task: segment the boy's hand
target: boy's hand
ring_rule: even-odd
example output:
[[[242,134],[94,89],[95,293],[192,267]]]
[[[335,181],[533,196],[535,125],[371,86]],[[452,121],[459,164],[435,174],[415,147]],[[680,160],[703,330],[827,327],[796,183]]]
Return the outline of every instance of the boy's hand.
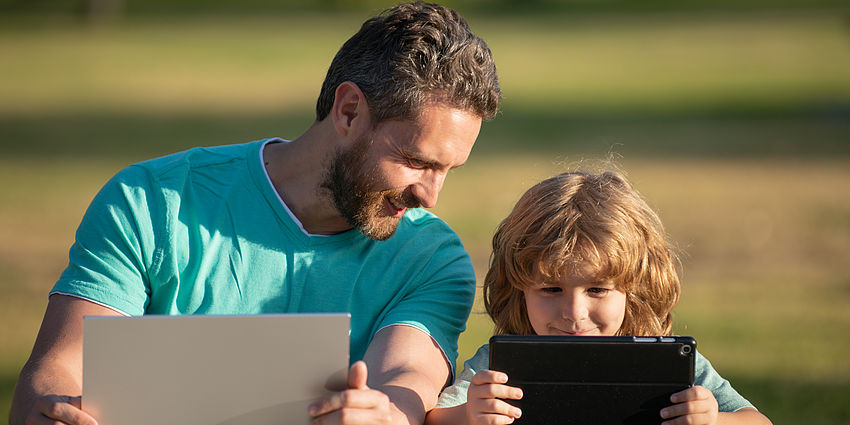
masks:
[[[517,400],[523,398],[521,389],[504,385],[508,380],[506,373],[488,370],[483,370],[473,375],[467,396],[467,406],[466,410],[468,423],[472,425],[492,425],[509,424],[521,416],[521,410],[500,399],[513,399]]]
[[[676,418],[662,423],[662,425],[716,425],[718,417],[718,404],[711,391],[701,386],[695,386],[683,391],[673,394],[670,398],[674,405],[665,408],[660,411],[661,417],[665,419]]]

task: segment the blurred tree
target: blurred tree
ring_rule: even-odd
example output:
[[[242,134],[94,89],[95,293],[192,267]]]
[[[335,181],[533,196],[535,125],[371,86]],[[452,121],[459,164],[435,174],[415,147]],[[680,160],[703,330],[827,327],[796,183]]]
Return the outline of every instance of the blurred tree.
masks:
[[[124,12],[125,3],[124,0],[85,0],[83,13],[91,23],[99,23],[110,20]]]

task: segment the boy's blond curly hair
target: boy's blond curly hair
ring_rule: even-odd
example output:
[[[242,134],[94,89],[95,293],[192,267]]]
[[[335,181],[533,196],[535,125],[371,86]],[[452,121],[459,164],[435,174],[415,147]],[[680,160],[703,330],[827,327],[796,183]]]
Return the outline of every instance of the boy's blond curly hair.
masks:
[[[611,279],[626,295],[625,317],[617,335],[646,336],[670,335],[672,331],[672,311],[680,297],[680,284],[677,270],[678,260],[671,248],[659,218],[625,178],[617,172],[592,173],[568,172],[547,179],[530,188],[519,200],[510,214],[503,220],[494,236],[491,265],[484,282],[483,290],[485,307],[495,324],[495,334],[535,334],[528,318],[523,289],[540,282],[557,280],[577,264],[588,263],[598,272],[596,278],[603,280]]]

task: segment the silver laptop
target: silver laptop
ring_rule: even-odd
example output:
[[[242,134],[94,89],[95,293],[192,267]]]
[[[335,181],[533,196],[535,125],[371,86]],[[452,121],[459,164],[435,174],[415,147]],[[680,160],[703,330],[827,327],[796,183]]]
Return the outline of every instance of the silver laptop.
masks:
[[[349,356],[349,334],[350,316],[346,314],[282,314],[246,316],[182,316],[84,317],[83,380],[82,407],[103,425],[250,425],[309,424],[308,405],[313,401],[345,386]]]

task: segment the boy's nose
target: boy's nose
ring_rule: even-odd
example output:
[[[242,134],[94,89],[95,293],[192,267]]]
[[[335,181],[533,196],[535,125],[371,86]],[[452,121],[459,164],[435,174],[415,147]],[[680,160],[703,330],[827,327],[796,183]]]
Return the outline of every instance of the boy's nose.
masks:
[[[561,312],[562,318],[572,322],[577,323],[587,319],[588,315],[588,308],[581,296],[568,296],[563,297]]]

